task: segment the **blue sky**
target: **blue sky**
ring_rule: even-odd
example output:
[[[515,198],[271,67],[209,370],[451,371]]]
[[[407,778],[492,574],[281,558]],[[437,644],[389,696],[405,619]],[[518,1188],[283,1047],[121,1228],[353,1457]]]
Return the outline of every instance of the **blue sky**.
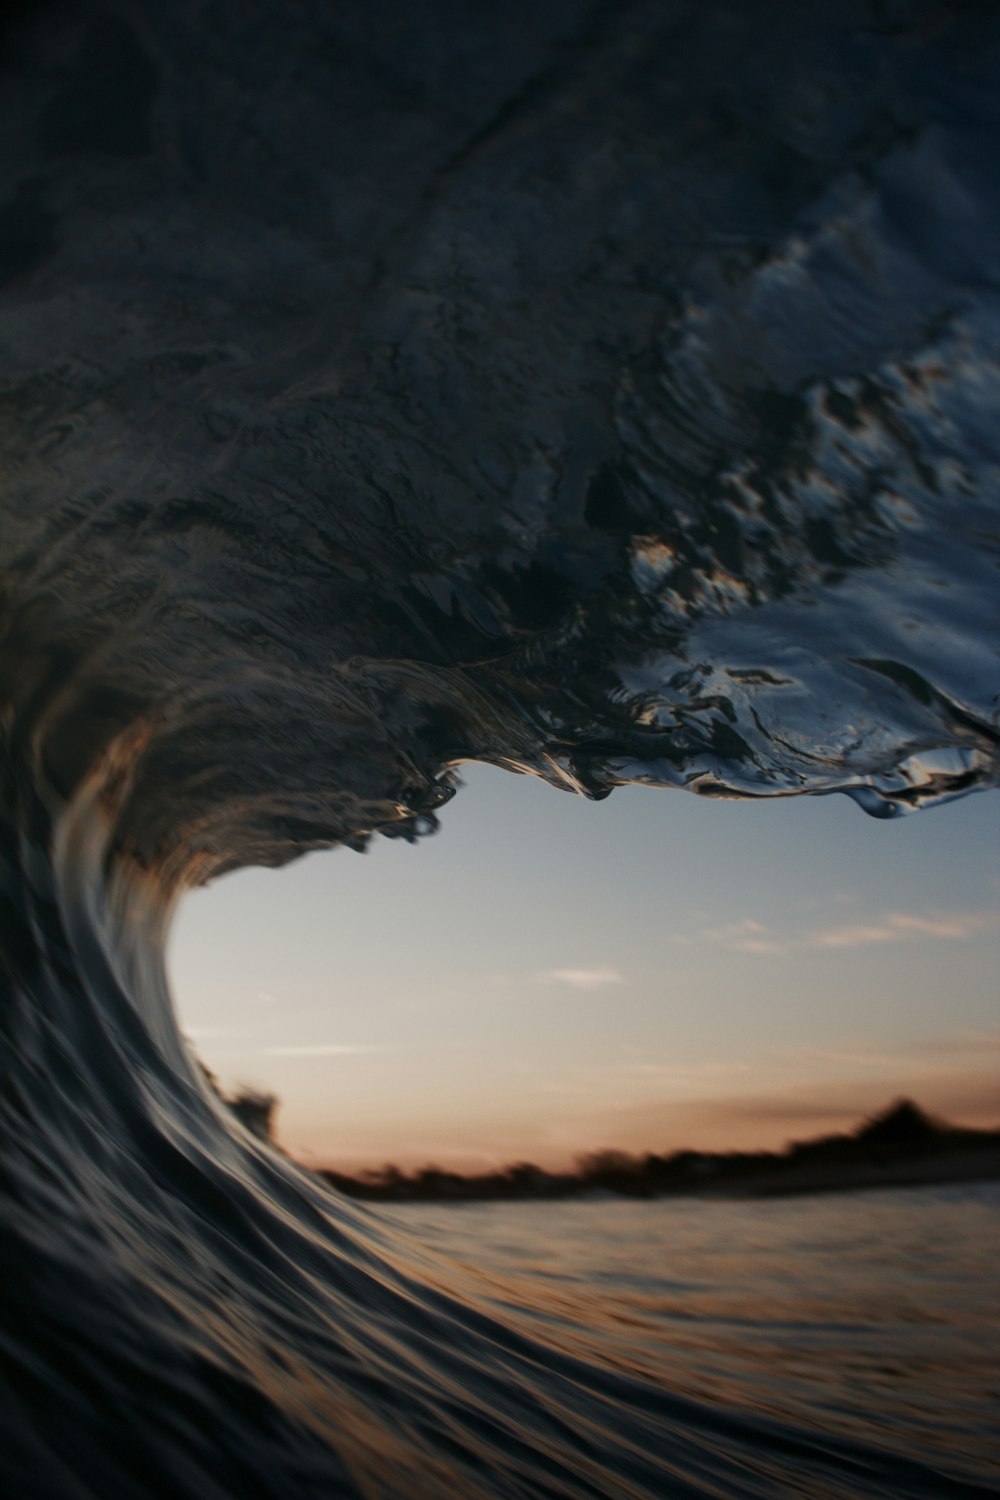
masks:
[[[990,792],[891,822],[871,821],[845,797],[719,803],[676,792],[627,787],[597,805],[485,766],[466,766],[463,791],[442,813],[442,831],[415,847],[379,839],[363,858],[344,850],[310,856],[282,871],[242,871],[187,899],[175,928],[169,960],[182,1026],[226,1086],[251,1083],[279,1094],[278,1137],[293,1154],[312,1165],[440,1164],[468,1168],[526,1158],[557,1166],[599,1146],[652,1149],[770,1146],[845,1126],[904,1091],[953,1119],[1000,1122],[1000,797]]]

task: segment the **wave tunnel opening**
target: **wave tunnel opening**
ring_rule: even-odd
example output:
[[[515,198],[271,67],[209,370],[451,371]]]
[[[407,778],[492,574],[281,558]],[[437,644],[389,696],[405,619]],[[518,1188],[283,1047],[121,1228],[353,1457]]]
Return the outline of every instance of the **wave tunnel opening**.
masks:
[[[542,1314],[507,1267],[459,1271],[438,1227],[343,1199],[241,1129],[205,1080],[178,1030],[162,956],[183,893],[244,867],[292,865],[302,854],[425,838],[470,762],[524,774],[601,804],[617,787],[686,790],[705,804],[848,795],[877,818],[997,786],[999,24],[990,6],[851,0],[835,16],[790,1],[699,4],[79,0],[16,7],[4,19],[0,54],[0,1458],[18,1497],[619,1497],[988,1494],[978,1372],[955,1427],[924,1423],[923,1436],[888,1442],[877,1421],[827,1422],[795,1404],[794,1370],[827,1357],[783,1342],[780,1316],[763,1335],[773,1387],[751,1413],[720,1377],[741,1298],[719,1306],[714,1353],[684,1315],[698,1306],[697,1262],[732,1233],[718,1214],[663,1298],[671,1301],[670,1348],[688,1360],[657,1377],[654,1358],[630,1364],[570,1288]],[[870,935],[869,948],[978,942],[992,918],[956,878],[932,908],[899,897],[861,919],[803,929],[804,939],[743,911],[742,943],[786,943],[801,959],[809,930]],[[948,1285],[974,1285],[986,1264],[988,1189],[940,1203],[940,1251]],[[983,1332],[964,1303],[933,1357],[945,1386],[960,1368],[981,1372]],[[540,955],[533,969],[591,1002],[618,960]],[[875,1321],[896,1308],[884,1369],[913,1365],[915,1320],[904,1297],[870,1304]],[[836,1278],[790,1320],[837,1341]]]

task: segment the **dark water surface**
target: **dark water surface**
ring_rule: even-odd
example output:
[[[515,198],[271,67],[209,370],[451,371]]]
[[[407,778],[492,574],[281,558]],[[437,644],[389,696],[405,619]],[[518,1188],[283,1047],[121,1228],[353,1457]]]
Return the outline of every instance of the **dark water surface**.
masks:
[[[0,1458],[17,1497],[595,1496],[987,1494],[996,1477],[973,1440],[973,1376],[954,1382],[955,1412],[904,1426],[892,1397],[865,1423],[844,1374],[840,1404],[785,1361],[751,1379],[739,1316],[777,1350],[773,1290],[714,1292],[714,1357],[698,1344],[699,1278],[679,1274],[669,1367],[643,1315],[627,1355],[574,1281],[564,1332],[550,1288],[539,1318],[420,1252],[392,1220],[349,1207],[234,1130],[196,1076],[177,1034],[161,951],[180,894],[226,868],[286,861],[311,848],[429,832],[462,760],[484,760],[595,798],[630,780],[712,796],[843,792],[888,817],[998,783],[1000,20],[993,4],[856,0],[826,11],[789,0],[463,3],[63,0],[5,14],[0,59],[0,638],[2,1030],[0,1157],[3,1424]],[[822,1249],[801,1258],[810,1307],[829,1289]]]
[[[518,1204],[399,1208],[391,1220],[422,1243],[458,1259],[468,1294],[482,1297],[499,1312],[579,1356],[748,1419],[795,1421],[801,1429],[859,1441],[1000,1484],[1000,1441],[997,1436],[997,1349],[1000,1344],[1000,1186],[984,1184],[816,1196],[759,1202],[686,1201],[629,1203],[615,1198],[576,1204]]]

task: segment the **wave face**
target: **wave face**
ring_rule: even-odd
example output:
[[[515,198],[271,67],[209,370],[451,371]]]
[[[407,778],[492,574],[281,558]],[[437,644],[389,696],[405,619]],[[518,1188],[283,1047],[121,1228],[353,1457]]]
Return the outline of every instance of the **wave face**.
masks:
[[[0,614],[3,843],[2,1282],[5,1291],[3,1444],[18,1496],[601,1496],[975,1493],[974,1484],[873,1447],[734,1413],[567,1351],[552,1329],[487,1310],[384,1220],[338,1200],[220,1116],[179,1042],[161,958],[169,915],[183,890],[240,864],[284,862],[310,848],[428,832],[461,760],[485,760],[596,798],[631,780],[729,797],[846,791],[869,812],[889,815],[997,783],[1000,317],[997,282],[1000,29],[993,6],[847,2],[825,17],[796,3],[426,4],[130,0],[97,8],[68,0],[8,19],[0,100],[0,439],[4,488]]]

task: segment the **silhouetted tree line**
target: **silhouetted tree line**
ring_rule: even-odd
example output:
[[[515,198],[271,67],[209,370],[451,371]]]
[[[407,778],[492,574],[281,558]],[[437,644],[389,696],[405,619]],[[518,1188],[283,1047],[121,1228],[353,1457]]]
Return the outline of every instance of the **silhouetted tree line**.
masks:
[[[239,1085],[236,1094],[228,1095],[224,1093],[215,1074],[203,1064],[199,1063],[201,1071],[210,1088],[250,1132],[260,1139],[277,1146],[274,1134],[274,1119],[279,1101],[276,1095],[249,1085]]]
[[[692,1150],[636,1155],[610,1148],[578,1157],[575,1172],[555,1173],[529,1162],[515,1163],[485,1174],[459,1174],[432,1164],[409,1174],[393,1163],[355,1176],[328,1168],[317,1173],[335,1188],[355,1198],[386,1201],[498,1201],[570,1198],[603,1191],[637,1199],[741,1189],[758,1194],[798,1192],[906,1181],[931,1181],[952,1175],[949,1169],[960,1159],[964,1166],[960,1175],[970,1178],[1000,1176],[1000,1131],[960,1128],[930,1116],[911,1100],[902,1098],[850,1131],[789,1143],[783,1151],[710,1153]],[[244,1084],[227,1097],[214,1074],[199,1064],[209,1086],[250,1132],[280,1149],[273,1135],[278,1096]]]
[[[473,1201],[570,1198],[601,1190],[638,1199],[740,1188],[758,1193],[799,1191],[905,1180],[912,1167],[926,1166],[922,1181],[933,1177],[936,1166],[947,1177],[947,1162],[968,1157],[968,1176],[993,1176],[1000,1170],[1000,1132],[966,1129],[935,1120],[914,1103],[903,1098],[852,1131],[789,1144],[783,1152],[708,1153],[690,1150],[636,1156],[619,1150],[605,1150],[579,1157],[574,1172],[554,1173],[524,1161],[487,1174],[460,1174],[431,1165],[409,1175],[393,1164],[355,1176],[329,1169],[319,1173],[335,1188],[357,1198],[390,1201]]]

